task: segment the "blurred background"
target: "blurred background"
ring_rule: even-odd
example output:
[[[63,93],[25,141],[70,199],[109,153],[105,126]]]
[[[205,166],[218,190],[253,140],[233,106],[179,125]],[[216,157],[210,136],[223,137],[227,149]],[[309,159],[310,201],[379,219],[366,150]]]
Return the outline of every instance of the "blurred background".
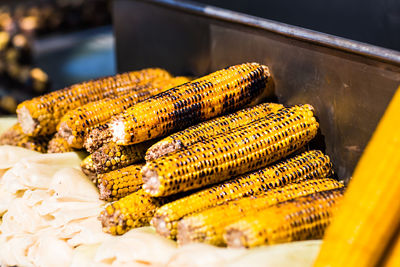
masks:
[[[98,77],[115,74],[121,61],[117,66],[115,56],[115,37],[120,40],[129,39],[129,36],[114,36],[112,17],[121,15],[114,11],[120,6],[124,7],[130,0],[0,0],[0,114],[13,114],[17,104],[25,99],[67,86],[74,83]],[[314,0],[293,1],[283,0],[279,1],[263,0],[197,0],[205,6],[211,5],[289,24],[400,51],[400,0],[330,0],[326,1]],[[129,10],[126,14],[134,14],[135,10]],[[125,18],[120,19],[116,22],[123,23]],[[120,49],[119,54],[128,52]],[[186,2],[171,0],[169,2]]]

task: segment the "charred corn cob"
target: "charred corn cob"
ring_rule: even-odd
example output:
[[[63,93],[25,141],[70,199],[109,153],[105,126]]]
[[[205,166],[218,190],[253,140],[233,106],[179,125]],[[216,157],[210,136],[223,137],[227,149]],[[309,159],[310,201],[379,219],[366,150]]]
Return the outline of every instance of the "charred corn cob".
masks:
[[[113,202],[106,206],[104,210],[100,213],[99,219],[102,223],[103,231],[115,235],[121,235],[133,228],[149,225],[150,220],[154,214],[155,210],[168,200],[165,198],[155,198],[151,197],[141,189],[136,192],[129,195],[115,202]]]
[[[267,67],[254,63],[247,63],[230,67],[213,73],[180,86],[178,86],[139,103],[112,119],[110,125],[114,141],[118,144],[125,145],[137,143],[154,138],[163,136],[169,133],[186,127],[194,123],[218,116],[222,114],[231,112],[250,103],[265,92],[269,93],[266,87],[270,81],[270,74]]]
[[[166,71],[159,69],[145,69],[140,71],[130,72],[86,82],[79,84],[38,97],[25,101],[18,105],[17,110],[18,119],[25,133],[31,136],[52,134],[56,131],[56,127],[62,116],[70,110],[91,102],[99,100],[107,97],[111,97],[132,90],[132,88],[142,83],[147,83],[148,81],[157,77],[164,77],[168,78],[171,76]]]
[[[334,190],[316,193],[272,206],[250,216],[245,217],[234,223],[226,227],[224,238],[229,247],[252,247],[264,244],[272,244],[296,241],[322,238],[326,228],[331,222],[333,215],[336,211],[343,197],[343,189]]]
[[[47,153],[47,148],[50,137],[48,136],[44,136],[32,137],[28,136],[23,132],[21,127],[19,123],[16,123],[9,129],[0,136],[0,145],[9,145],[22,147],[43,153]]]
[[[261,168],[288,155],[303,146],[317,134],[318,124],[309,105],[305,105],[282,109],[278,112],[237,129],[225,135],[220,135],[195,144],[187,148],[146,163],[142,170],[144,184],[143,188],[153,196],[165,196],[219,182],[243,173]]]
[[[244,198],[226,203],[190,216],[184,217],[178,224],[178,233],[177,235],[179,244],[185,244],[191,242],[203,242],[216,245],[224,245],[223,234],[225,227],[239,219],[247,217],[259,212],[268,207],[275,204],[303,196],[315,193],[344,187],[343,184],[333,179],[326,178],[324,179],[314,179],[302,181],[303,182],[289,184],[282,187],[274,188],[262,195]]]
[[[183,84],[189,81],[189,79],[185,77],[178,77],[169,79],[161,78],[152,80],[140,89],[133,90],[130,92],[117,97],[108,98],[90,103],[69,111],[62,117],[60,122],[57,127],[59,135],[66,139],[69,145],[75,148],[79,149],[83,147],[84,137],[90,130],[105,123],[113,116],[123,111],[137,103],[148,98],[149,97],[165,91],[170,88]]]
[[[189,146],[200,141],[203,141],[213,136],[220,134],[225,134],[232,130],[264,117],[272,112],[277,111],[284,107],[280,104],[270,103],[264,103],[259,105],[241,110],[235,113],[213,119],[188,128],[184,130],[171,135],[163,139],[152,146],[149,149],[146,153],[145,161],[156,159],[164,155],[171,153],[175,151]]]
[[[93,162],[97,172],[99,173],[103,173],[122,168],[137,162],[144,160],[145,152],[152,143],[145,142],[138,144],[127,146],[121,146],[111,142],[104,145],[99,149],[92,153]]]
[[[96,177],[97,172],[96,168],[93,162],[92,155],[88,155],[81,163],[81,169],[83,173],[87,175],[90,180],[95,183],[97,182],[97,175]]]
[[[70,146],[69,145],[65,139],[61,137],[57,134],[56,133],[50,141],[49,140],[48,149],[47,153],[64,153],[73,151],[74,149]]]
[[[100,199],[107,201],[114,201],[126,196],[137,191],[141,188],[143,184],[140,171],[143,165],[141,164],[136,164],[130,166],[112,171],[107,173],[97,175],[97,185],[99,189],[100,193]]]
[[[112,135],[110,131],[109,132],[109,127],[108,122],[104,124],[100,125],[91,130],[85,135],[84,140],[84,147],[89,153],[93,153],[94,152],[102,146],[107,143],[112,142]]]
[[[400,123],[400,87],[395,94],[364,152],[356,168],[342,204],[331,225],[328,229],[318,257],[314,266],[356,266],[360,267],[367,266],[376,266],[389,242],[399,225],[400,221],[400,203],[398,199],[400,191],[400,158],[399,154],[400,146],[400,134],[398,130]]]
[[[330,175],[332,171],[332,164],[328,156],[324,155],[321,151],[314,151],[303,152],[302,154],[266,168],[255,172],[238,177],[226,182],[198,192],[164,205],[157,210],[151,223],[160,235],[174,239],[176,235],[178,221],[185,216],[225,203],[232,200],[248,196],[262,194],[266,192],[270,189],[286,185],[286,184],[314,178],[324,178]]]

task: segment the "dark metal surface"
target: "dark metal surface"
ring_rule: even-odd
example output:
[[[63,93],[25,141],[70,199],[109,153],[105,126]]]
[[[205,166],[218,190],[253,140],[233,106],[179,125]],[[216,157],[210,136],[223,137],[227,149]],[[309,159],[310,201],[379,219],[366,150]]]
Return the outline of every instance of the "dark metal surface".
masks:
[[[280,102],[285,104],[308,103],[314,105],[321,125],[321,133],[326,145],[326,151],[333,159],[338,177],[348,180],[363,150],[392,96],[400,82],[400,53],[279,23],[217,8],[179,1],[154,0],[150,1],[130,0],[115,0],[114,5],[114,24],[116,36],[117,62],[118,70],[123,71],[150,66],[158,66],[167,68],[176,74],[187,74],[201,75],[232,64],[250,61],[264,63],[270,66],[276,83],[276,94]]]

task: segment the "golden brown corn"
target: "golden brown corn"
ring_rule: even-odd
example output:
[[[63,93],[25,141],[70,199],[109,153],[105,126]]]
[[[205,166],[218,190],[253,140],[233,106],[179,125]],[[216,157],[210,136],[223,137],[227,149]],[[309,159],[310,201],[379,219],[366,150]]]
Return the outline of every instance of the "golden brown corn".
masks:
[[[155,210],[168,200],[164,198],[155,198],[151,197],[141,189],[136,192],[129,195],[115,202],[113,202],[106,206],[104,210],[100,213],[99,219],[102,223],[103,231],[115,235],[121,235],[133,228],[149,225],[150,220],[154,214]]]
[[[25,148],[43,153],[47,153],[47,148],[50,137],[48,136],[44,136],[32,137],[28,136],[23,132],[21,127],[19,123],[16,123],[9,129],[0,136],[0,145],[6,145],[17,146]]]
[[[325,266],[355,266],[360,267],[377,265],[391,239],[396,232],[400,224],[400,204],[398,200],[400,192],[400,181],[399,177],[400,169],[400,134],[398,130],[400,123],[400,87],[392,99],[386,111],[367,146],[356,168],[342,204],[331,225],[328,229],[318,257],[315,263],[316,267]]]
[[[178,233],[177,235],[179,244],[185,244],[191,242],[203,242],[216,245],[224,245],[223,237],[223,233],[226,226],[242,218],[248,217],[255,213],[258,213],[269,206],[292,199],[311,194],[343,187],[343,184],[333,179],[326,178],[324,179],[315,179],[307,180],[297,183],[293,183],[280,187],[271,189],[262,195],[242,198],[238,200],[232,201],[192,215],[183,218],[178,224]]]
[[[173,131],[179,130],[200,121],[206,120],[222,114],[231,112],[250,103],[265,92],[269,93],[266,87],[270,81],[270,74],[267,67],[256,63],[247,63],[230,67],[213,73],[180,86],[178,86],[141,102],[122,113],[111,120],[110,127],[114,140],[117,144],[124,145],[132,144],[163,136]]]
[[[87,175],[90,180],[95,183],[97,182],[97,171],[95,166],[93,162],[92,155],[88,155],[80,164],[82,172],[86,175]]]
[[[64,153],[74,151],[74,149],[70,146],[69,145],[65,139],[61,137],[57,134],[56,133],[50,141],[49,140],[48,149],[47,153]]]
[[[315,150],[306,152],[282,162],[249,174],[244,175],[218,185],[200,191],[188,196],[166,204],[157,210],[151,223],[160,235],[174,239],[176,237],[177,225],[178,220],[193,213],[202,211],[208,208],[222,204],[232,200],[248,196],[262,194],[273,188],[283,186],[289,183],[315,178],[324,178],[328,176],[332,173],[332,164],[328,156],[325,155],[320,151]]]
[[[188,82],[190,80],[185,77],[178,77],[169,79],[165,79],[165,77],[159,77],[161,78],[151,80],[141,88],[137,88],[121,96],[108,98],[86,104],[75,109],[69,111],[62,117],[60,122],[57,127],[58,134],[67,140],[68,144],[73,147],[79,149],[83,147],[84,137],[90,130],[105,123],[113,116],[123,111],[137,103],[146,99],[151,96],[158,94],[168,89]]]
[[[154,143],[150,142],[145,142],[138,144],[126,146],[121,146],[111,142],[104,145],[99,149],[92,153],[93,162],[96,169],[97,173],[103,173],[122,168],[137,162],[144,160],[145,151]]]
[[[330,191],[320,192],[278,204],[265,209],[244,218],[226,227],[224,238],[229,247],[252,247],[264,244],[274,244],[287,242],[322,238],[327,227],[330,223],[343,197],[343,189],[338,189]]]
[[[94,152],[98,149],[105,144],[112,142],[112,135],[110,131],[109,132],[109,127],[108,123],[105,123],[94,128],[87,133],[84,138],[84,147],[89,153],[93,153]]]
[[[284,105],[272,103],[264,103],[259,105],[241,110],[235,113],[213,119],[196,125],[171,135],[163,139],[152,146],[149,149],[146,153],[145,161],[157,159],[162,156],[173,152],[209,138],[221,134],[225,134],[230,131],[264,117],[271,113],[283,108]]]
[[[142,170],[144,184],[143,188],[153,196],[165,196],[216,183],[241,174],[261,168],[288,155],[303,146],[316,135],[318,126],[310,105],[285,108],[264,118],[230,132],[225,135],[220,135],[195,144],[187,148],[146,163]]]
[[[161,69],[144,69],[144,70],[125,73],[73,85],[70,87],[25,101],[18,105],[17,111],[18,119],[25,134],[34,136],[41,135],[47,135],[56,132],[56,127],[63,115],[69,111],[90,102],[97,101],[107,97],[117,96],[118,94],[125,93],[139,84],[148,82],[148,81],[157,77],[170,77],[169,73]]]
[[[100,199],[107,201],[114,201],[126,196],[137,191],[137,190],[141,189],[143,183],[140,171],[143,165],[144,164],[136,164],[130,166],[112,171],[107,173],[97,175],[97,185],[99,189],[100,193]]]

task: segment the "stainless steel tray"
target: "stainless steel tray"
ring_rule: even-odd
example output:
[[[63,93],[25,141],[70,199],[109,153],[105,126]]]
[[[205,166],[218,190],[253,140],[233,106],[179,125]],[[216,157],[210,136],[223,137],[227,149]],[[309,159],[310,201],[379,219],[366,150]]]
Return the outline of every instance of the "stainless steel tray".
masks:
[[[321,135],[326,146],[326,152],[334,159],[336,172],[341,179],[348,181],[360,156],[384,111],[400,82],[400,53],[395,51],[365,44],[280,23],[218,8],[185,1],[161,0],[115,0],[114,5],[114,29],[116,37],[117,67],[120,72],[150,66],[158,66],[166,68],[177,74],[186,74],[201,75],[226,66],[243,62],[254,61],[266,64],[271,67],[276,86],[276,95],[279,101],[285,104],[310,103],[316,108],[321,127]]]

